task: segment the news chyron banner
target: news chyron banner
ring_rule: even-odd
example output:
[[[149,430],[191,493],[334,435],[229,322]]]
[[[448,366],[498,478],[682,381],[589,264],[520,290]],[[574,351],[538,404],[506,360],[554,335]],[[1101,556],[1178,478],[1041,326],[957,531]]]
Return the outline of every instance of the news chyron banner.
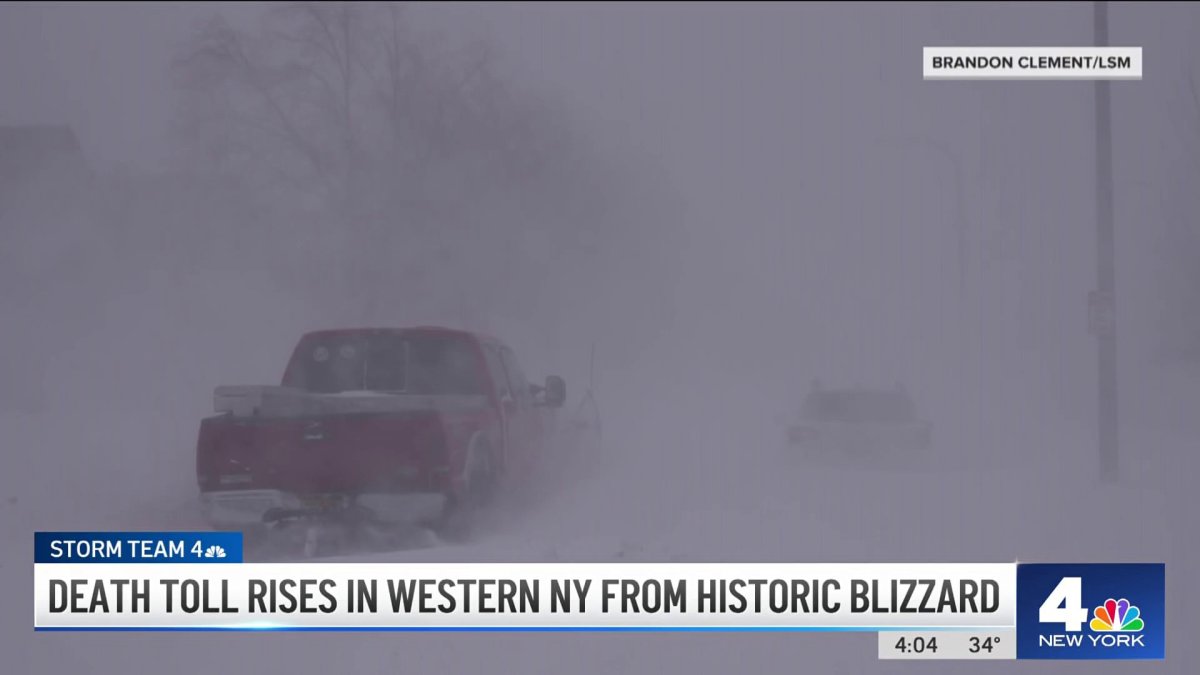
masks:
[[[877,633],[880,659],[1161,659],[1165,658],[1164,564],[882,563],[811,564],[803,563],[443,563],[333,562],[245,563],[240,532],[44,532],[35,534],[35,631],[511,631],[577,632],[654,631],[837,631]]]

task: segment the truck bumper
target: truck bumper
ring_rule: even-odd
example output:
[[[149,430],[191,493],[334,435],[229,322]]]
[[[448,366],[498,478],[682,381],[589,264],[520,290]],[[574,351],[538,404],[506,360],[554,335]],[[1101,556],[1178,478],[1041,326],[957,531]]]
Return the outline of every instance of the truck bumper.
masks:
[[[264,525],[264,514],[273,509],[292,510],[313,510],[312,502],[307,497],[277,490],[231,490],[200,493],[202,515],[209,526],[218,529],[245,529]],[[431,492],[413,492],[409,493],[369,493],[356,495],[353,499],[358,508],[367,510],[374,521],[383,524],[413,524],[433,520],[442,514],[447,502],[445,495]]]

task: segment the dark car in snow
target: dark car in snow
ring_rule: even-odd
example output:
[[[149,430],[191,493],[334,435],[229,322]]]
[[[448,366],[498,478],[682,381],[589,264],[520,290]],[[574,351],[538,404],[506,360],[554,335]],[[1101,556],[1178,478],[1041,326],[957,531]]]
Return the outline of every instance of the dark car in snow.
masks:
[[[913,401],[906,389],[900,385],[889,389],[852,388],[828,389],[816,384],[806,397],[795,421],[788,426],[787,435],[790,445],[813,450],[856,452],[869,452],[891,450],[923,450],[929,448],[932,441],[932,424],[919,418]]]

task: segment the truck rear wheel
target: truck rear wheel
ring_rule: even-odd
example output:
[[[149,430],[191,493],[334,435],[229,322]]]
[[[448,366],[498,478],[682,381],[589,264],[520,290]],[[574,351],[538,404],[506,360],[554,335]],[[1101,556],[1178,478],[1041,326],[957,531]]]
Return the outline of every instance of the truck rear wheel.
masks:
[[[493,454],[486,443],[480,443],[472,449],[465,471],[465,486],[460,494],[448,501],[442,516],[433,528],[442,539],[453,541],[462,541],[469,539],[477,524],[479,515],[491,502],[494,496],[497,482],[496,466]]]
[[[487,445],[481,443],[476,449],[474,456],[468,466],[467,477],[466,499],[471,508],[479,508],[488,505],[494,496],[497,473],[493,454]]]

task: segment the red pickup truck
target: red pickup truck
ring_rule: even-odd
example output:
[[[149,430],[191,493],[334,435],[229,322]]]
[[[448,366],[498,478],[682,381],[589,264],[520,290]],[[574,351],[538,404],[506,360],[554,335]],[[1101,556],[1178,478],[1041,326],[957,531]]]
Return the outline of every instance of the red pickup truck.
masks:
[[[196,454],[196,473],[204,516],[212,527],[257,534],[295,522],[334,522],[380,531],[420,525],[436,527],[483,504],[504,479],[519,478],[534,466],[553,429],[553,411],[565,401],[565,383],[557,376],[546,377],[544,386],[528,384],[511,349],[496,339],[476,333],[434,327],[331,330],[305,334],[295,348],[279,386],[220,386],[214,392],[215,415],[201,421]]]

